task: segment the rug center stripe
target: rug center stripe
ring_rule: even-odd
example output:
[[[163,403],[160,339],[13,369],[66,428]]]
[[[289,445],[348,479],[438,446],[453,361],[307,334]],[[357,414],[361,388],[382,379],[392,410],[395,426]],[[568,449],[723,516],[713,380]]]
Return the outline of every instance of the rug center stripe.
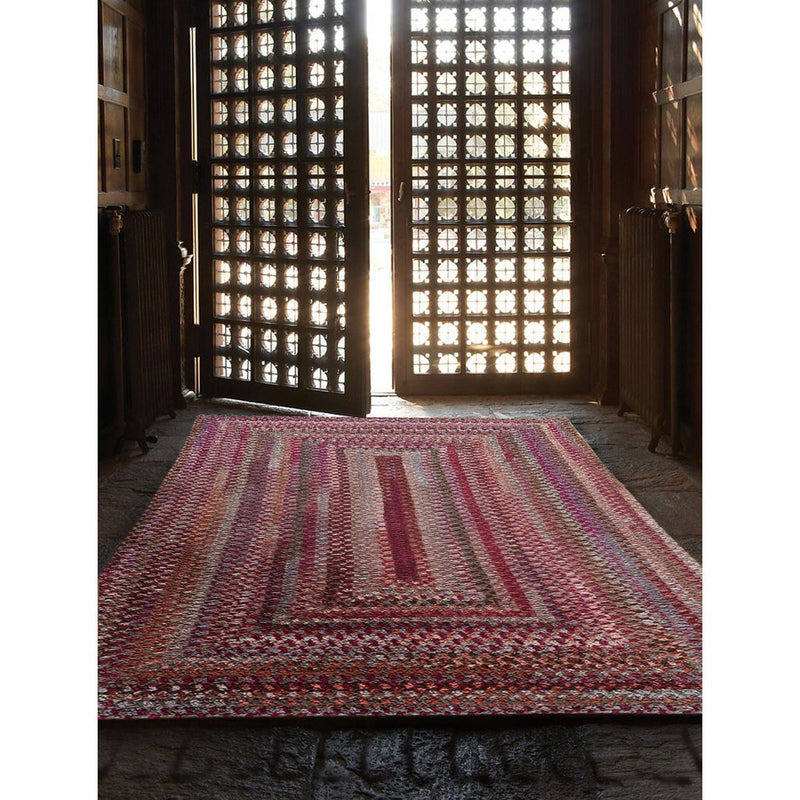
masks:
[[[394,456],[377,456],[376,463],[383,502],[384,520],[396,577],[398,581],[414,582],[419,580],[419,572],[413,544],[420,539],[409,485],[401,458]]]

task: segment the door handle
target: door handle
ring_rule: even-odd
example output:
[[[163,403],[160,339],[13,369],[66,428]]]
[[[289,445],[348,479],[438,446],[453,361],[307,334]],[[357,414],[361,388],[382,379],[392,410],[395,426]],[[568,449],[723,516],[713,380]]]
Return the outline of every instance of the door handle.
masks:
[[[397,202],[399,203],[403,201],[405,189],[405,182],[401,180],[399,187],[397,198]]]

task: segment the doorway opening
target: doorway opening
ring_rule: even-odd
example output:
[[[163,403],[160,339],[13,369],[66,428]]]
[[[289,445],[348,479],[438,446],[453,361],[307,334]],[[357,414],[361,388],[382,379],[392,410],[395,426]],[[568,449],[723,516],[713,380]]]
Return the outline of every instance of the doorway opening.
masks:
[[[384,394],[392,391],[392,260],[391,235],[391,134],[390,117],[391,80],[390,65],[392,0],[371,0],[367,6],[368,55],[369,171],[370,259],[370,328],[371,394]]]
[[[370,394],[491,394],[577,391],[586,371],[587,146],[584,137],[573,139],[573,119],[588,123],[586,82],[572,66],[574,32],[586,28],[573,22],[569,0],[538,6],[515,0],[477,5],[440,0],[309,1],[299,18],[295,1],[252,4],[214,1],[198,27],[198,109],[198,164],[208,165],[198,196],[198,241],[202,241],[201,326],[204,394],[355,415],[368,414]]]

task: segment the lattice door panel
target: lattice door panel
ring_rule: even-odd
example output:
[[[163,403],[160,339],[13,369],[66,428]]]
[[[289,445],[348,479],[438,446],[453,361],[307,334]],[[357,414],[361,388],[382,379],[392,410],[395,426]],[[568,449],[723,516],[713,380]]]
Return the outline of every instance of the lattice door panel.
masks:
[[[563,389],[577,385],[576,338],[581,330],[574,304],[576,237],[573,113],[573,3],[506,0],[491,3],[466,0],[404,0],[395,18],[395,146],[395,268],[398,305],[396,383],[399,392]]]
[[[210,169],[201,192],[201,215],[206,223],[206,357],[203,393],[353,414],[366,414],[369,402],[366,305],[368,262],[366,175],[366,60],[363,0],[255,0],[208,3],[207,27],[198,31],[208,53],[199,83],[209,91],[199,102],[201,150]]]

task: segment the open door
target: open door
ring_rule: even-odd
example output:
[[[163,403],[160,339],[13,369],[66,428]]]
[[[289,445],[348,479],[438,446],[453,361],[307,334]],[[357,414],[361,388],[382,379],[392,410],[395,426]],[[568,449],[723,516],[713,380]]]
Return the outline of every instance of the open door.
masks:
[[[198,215],[202,352],[200,389],[204,395],[361,416],[369,412],[367,113],[367,78],[365,0],[229,0],[225,2],[199,2],[197,24],[197,91]]]
[[[395,389],[400,394],[570,392],[585,389],[587,373],[588,159],[584,132],[588,130],[586,22],[587,2],[502,0],[493,3],[446,0],[395,0],[393,35],[393,239],[395,294]]]

